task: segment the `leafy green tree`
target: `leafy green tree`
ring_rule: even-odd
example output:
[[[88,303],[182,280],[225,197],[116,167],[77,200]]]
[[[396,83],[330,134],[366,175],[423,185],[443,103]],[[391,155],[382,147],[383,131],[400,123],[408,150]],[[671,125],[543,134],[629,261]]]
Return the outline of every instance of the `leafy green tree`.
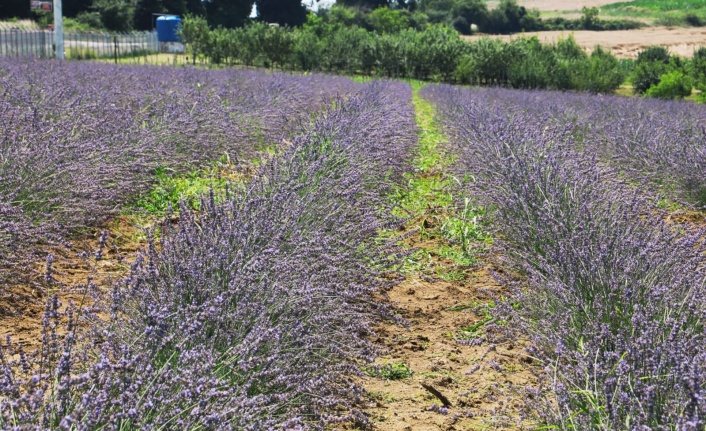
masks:
[[[185,15],[180,31],[180,36],[186,45],[187,52],[191,54],[194,64],[199,57],[208,56],[210,49],[210,45],[211,39],[209,26],[205,18],[200,16]]]
[[[637,63],[650,62],[661,62],[667,65],[670,61],[670,55],[666,47],[660,46],[651,46],[638,53],[638,56],[636,61]]]
[[[0,3],[0,18],[6,19],[11,18],[28,18],[31,16],[30,3],[28,0],[2,0]]]
[[[63,0],[62,5],[64,17],[76,18],[80,13],[87,13],[91,11],[93,4],[93,0]]]
[[[617,58],[608,51],[597,45],[589,58],[586,82],[584,89],[593,93],[610,93],[615,91],[626,80]]]
[[[431,23],[446,23],[450,21],[452,12],[455,5],[455,0],[424,0],[420,5],[420,10],[428,16]]]
[[[501,0],[500,4],[498,5],[497,10],[502,12],[505,16],[507,20],[508,26],[504,32],[509,33],[513,33],[520,32],[522,29],[521,21],[527,13],[526,8],[517,4],[516,0]]]
[[[523,6],[519,6],[515,0],[501,0],[499,5],[488,13],[488,17],[484,25],[479,27],[482,32],[494,34],[509,34],[524,31],[542,30],[544,25],[536,10],[529,11]]]
[[[155,25],[153,13],[165,13],[162,3],[162,0],[137,0],[135,6],[133,18],[133,26],[138,30],[148,31],[153,29]]]
[[[429,17],[425,13],[418,10],[410,12],[409,16],[410,28],[418,30],[422,30],[426,28],[429,22]]]
[[[366,47],[370,36],[369,32],[361,28],[355,27],[339,27],[331,35],[326,38],[324,53],[324,64],[327,71],[334,72],[338,72],[355,73],[362,65],[360,54],[361,50]]]
[[[389,7],[390,5],[389,0],[336,0],[336,5],[351,7],[356,7],[371,10],[381,7]]]
[[[406,76],[407,72],[407,55],[409,40],[398,35],[385,34],[375,38],[375,43],[376,57],[380,73],[384,76],[393,78]]]
[[[510,85],[515,88],[527,88],[531,89],[540,88],[546,88],[550,86],[554,70],[557,62],[555,52],[551,46],[543,45],[536,36],[530,38],[525,37],[514,40],[506,46],[506,53],[509,57],[508,74],[508,80]]]
[[[469,45],[470,54],[474,61],[476,74],[475,82],[479,84],[492,85],[504,85],[507,81],[507,70],[510,58],[507,44],[497,39],[492,39],[485,37]]]
[[[483,0],[457,0],[453,6],[452,11],[452,16],[457,17],[463,17],[470,27],[473,23],[479,27],[485,26],[488,16],[488,10],[486,4]]]
[[[307,10],[300,0],[256,0],[258,19],[268,23],[277,23],[281,25],[296,26],[300,26],[306,22]]]
[[[100,14],[101,21],[104,27],[110,31],[125,32],[132,30],[132,25],[133,9],[132,4],[121,0],[96,0],[93,5],[94,10]]]
[[[489,13],[484,26],[479,29],[483,32],[490,34],[501,34],[506,33],[509,26],[509,22],[505,14],[501,10],[497,9],[492,9]]]
[[[599,10],[597,7],[593,7],[589,8],[585,6],[582,9],[581,24],[584,30],[593,30],[598,27],[599,17],[598,19]]]
[[[303,29],[296,32],[294,38],[294,44],[292,56],[293,63],[296,69],[306,71],[317,71],[322,69],[325,41],[317,35],[315,31],[307,29]]]
[[[264,32],[261,45],[263,51],[269,66],[276,67],[278,66],[282,68],[290,59],[293,53],[294,43],[293,35],[289,29],[284,27],[268,26],[267,30]]]
[[[412,41],[409,48],[409,59],[411,64],[408,68],[416,79],[426,79],[435,76],[447,81],[454,72],[457,66],[459,58],[465,53],[468,48],[467,44],[458,37],[458,33],[448,26],[438,25],[432,25],[424,31],[411,34],[407,37]]]
[[[224,63],[233,64],[238,57],[239,59],[240,49],[236,35],[233,29],[228,29],[221,27],[211,31],[206,46],[208,51],[208,55],[211,61],[216,64],[220,64]]]
[[[588,57],[585,51],[578,44],[571,33],[567,38],[559,38],[556,44],[556,48],[557,56],[562,59],[569,60],[578,60],[585,59]]]
[[[453,73],[455,81],[460,84],[476,84],[477,72],[477,67],[476,62],[474,56],[469,54],[465,54],[460,58],[457,66]]]
[[[456,16],[452,21],[452,26],[455,30],[461,34],[466,35],[471,35],[471,26],[465,18],[461,16]]]
[[[264,23],[255,21],[234,30],[239,48],[239,58],[246,66],[253,66],[260,59],[264,56],[263,47],[263,42],[266,36],[269,26]]]
[[[706,47],[701,46],[696,51],[695,49],[692,61],[689,68],[689,72],[692,78],[694,86],[700,92],[697,97],[697,101],[700,103],[706,103]]]
[[[220,26],[227,28],[233,28],[241,26],[248,22],[252,9],[255,0],[209,0],[205,2],[206,15],[209,25],[214,28]]]
[[[390,33],[398,33],[404,29],[409,28],[410,24],[409,19],[406,13],[400,10],[392,10],[388,8],[377,8],[368,15],[368,22],[371,29],[379,34]]]
[[[201,0],[186,0],[186,13],[197,16],[205,16],[206,12],[203,1]]]
[[[679,70],[674,70],[661,76],[659,82],[648,89],[645,94],[648,97],[667,99],[681,99],[690,95],[692,91],[692,81],[690,77]]]
[[[635,63],[635,67],[632,75],[633,89],[634,93],[643,94],[651,87],[658,84],[662,75],[666,74],[673,70],[675,65],[672,64],[671,57],[667,49],[661,46],[651,46],[640,52]]]

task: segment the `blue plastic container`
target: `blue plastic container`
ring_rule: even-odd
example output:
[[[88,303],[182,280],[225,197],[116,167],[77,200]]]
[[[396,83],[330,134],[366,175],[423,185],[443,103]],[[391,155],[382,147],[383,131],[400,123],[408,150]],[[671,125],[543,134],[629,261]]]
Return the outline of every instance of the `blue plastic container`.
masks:
[[[179,16],[171,15],[157,17],[156,24],[157,37],[159,42],[179,42],[181,41],[178,35],[178,32],[182,22],[181,18]]]

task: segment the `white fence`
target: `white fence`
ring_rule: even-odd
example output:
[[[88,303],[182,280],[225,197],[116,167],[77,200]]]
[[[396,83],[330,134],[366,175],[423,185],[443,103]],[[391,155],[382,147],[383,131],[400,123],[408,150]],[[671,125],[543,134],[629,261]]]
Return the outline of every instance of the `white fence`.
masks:
[[[82,33],[64,32],[65,58],[70,59],[113,58],[130,57],[158,52],[159,46],[156,32],[134,33],[128,34]],[[36,57],[45,58],[54,56],[54,35],[52,31],[32,30],[0,30],[0,57]]]

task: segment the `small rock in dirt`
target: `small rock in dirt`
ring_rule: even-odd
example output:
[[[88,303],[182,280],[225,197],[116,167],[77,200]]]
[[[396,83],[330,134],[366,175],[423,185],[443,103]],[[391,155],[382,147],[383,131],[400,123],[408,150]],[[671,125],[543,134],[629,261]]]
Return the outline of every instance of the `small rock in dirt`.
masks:
[[[438,386],[446,387],[450,386],[454,382],[452,378],[450,376],[446,376],[436,381],[435,384],[440,385]]]
[[[410,288],[405,292],[409,295],[413,295],[415,294],[415,290],[412,288]]]

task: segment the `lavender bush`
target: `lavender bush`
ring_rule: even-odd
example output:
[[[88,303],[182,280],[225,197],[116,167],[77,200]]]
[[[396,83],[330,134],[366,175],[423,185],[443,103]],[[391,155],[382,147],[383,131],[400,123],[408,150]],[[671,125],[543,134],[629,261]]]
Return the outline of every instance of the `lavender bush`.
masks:
[[[653,191],[665,194],[674,199],[701,206],[706,205],[706,161],[703,143],[706,139],[706,129],[702,126],[706,120],[706,111],[702,106],[682,101],[664,101],[649,99],[614,96],[540,91],[517,91],[496,88],[476,90],[479,102],[502,107],[506,110],[526,113],[551,119],[551,124],[562,124],[572,127],[576,145],[580,150],[598,154],[602,162],[610,164],[622,174],[633,181],[650,183]]]
[[[351,93],[359,86],[346,79],[321,76],[298,77],[249,71],[207,71],[185,68],[123,67],[91,63],[64,63],[30,60],[0,61],[0,208],[0,278],[18,277],[12,266],[26,266],[27,251],[35,251],[38,243],[48,244],[47,237],[102,224],[152,187],[157,169],[177,173],[202,167],[225,155],[235,163],[250,161],[261,150],[280,145],[316,112],[326,107],[326,98]]]
[[[545,381],[551,393],[529,391],[538,401],[529,404],[538,420],[561,429],[598,429],[607,430],[662,429],[699,430],[706,426],[706,353],[703,321],[706,305],[703,285],[704,231],[666,224],[633,187],[621,181],[621,172],[599,162],[601,153],[586,146],[596,138],[590,133],[578,133],[575,121],[566,121],[568,110],[557,113],[525,105],[534,95],[518,91],[513,105],[508,94],[499,104],[487,97],[491,92],[462,91],[444,87],[427,88],[424,94],[436,103],[458,156],[458,174],[472,175],[476,181],[470,183],[468,191],[495,208],[504,253],[513,265],[525,275],[522,282],[507,280],[513,287],[518,307],[502,304],[503,317],[522,333],[529,334],[534,346],[531,353],[546,365]]]
[[[85,312],[82,316],[97,327],[77,349],[70,349],[71,337],[60,343],[50,336],[39,360],[32,361],[19,354],[12,364],[12,351],[3,350],[5,361],[0,374],[0,410],[3,427],[98,429],[316,429],[341,421],[366,421],[354,407],[363,392],[350,380],[374,357],[375,348],[367,339],[371,324],[381,318],[394,318],[386,307],[372,300],[390,285],[374,268],[384,268],[395,262],[400,251],[392,244],[378,242],[379,229],[397,226],[400,221],[391,217],[385,191],[408,168],[416,139],[410,87],[395,83],[373,83],[347,99],[332,100],[329,108],[264,165],[244,192],[232,195],[221,205],[206,197],[198,214],[183,210],[176,226],[165,220],[160,235],[134,264],[129,276],[116,286],[109,303],[112,319],[106,324]],[[43,374],[37,374],[37,365],[53,361],[58,365]],[[57,308],[51,302],[47,308],[48,322]]]

